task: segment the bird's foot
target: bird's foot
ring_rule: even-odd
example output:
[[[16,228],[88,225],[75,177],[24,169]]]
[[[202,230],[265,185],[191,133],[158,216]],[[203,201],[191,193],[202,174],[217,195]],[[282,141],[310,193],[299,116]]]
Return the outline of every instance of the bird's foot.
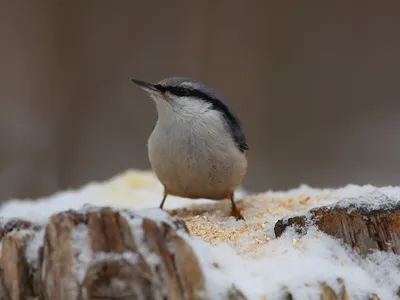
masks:
[[[234,218],[238,221],[241,220],[245,221],[245,220],[241,213],[239,209],[235,206],[236,207],[232,207],[231,214],[231,216],[236,217]]]
[[[178,210],[174,209],[174,210],[167,211],[167,212],[170,216],[174,217],[178,214]]]
[[[245,220],[240,211],[237,207],[234,200],[234,196],[233,192],[227,192],[226,195],[227,198],[230,199],[231,205],[231,216],[236,217],[234,218],[238,221],[241,220],[245,221]]]

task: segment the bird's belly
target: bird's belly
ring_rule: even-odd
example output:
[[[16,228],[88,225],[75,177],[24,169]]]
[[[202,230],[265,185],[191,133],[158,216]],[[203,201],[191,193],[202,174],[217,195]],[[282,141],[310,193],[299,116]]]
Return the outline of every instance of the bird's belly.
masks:
[[[247,165],[244,155],[235,149],[231,149],[226,147],[218,147],[211,149],[206,144],[202,144],[198,141],[184,140],[171,140],[162,142],[158,139],[156,143],[149,138],[149,160],[156,175],[167,190],[169,194],[189,198],[204,198],[217,200],[226,198],[226,193],[234,190],[238,184],[239,185],[245,174]]]

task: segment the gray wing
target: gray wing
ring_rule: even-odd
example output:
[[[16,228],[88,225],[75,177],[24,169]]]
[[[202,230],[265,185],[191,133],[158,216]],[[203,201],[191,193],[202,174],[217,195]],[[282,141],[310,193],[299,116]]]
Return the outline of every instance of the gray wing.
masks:
[[[241,152],[245,152],[245,151],[250,149],[247,143],[246,137],[243,131],[242,126],[239,120],[230,109],[226,106],[225,107],[227,108],[222,111],[225,115],[226,116],[227,124],[229,128],[233,138],[238,148]]]

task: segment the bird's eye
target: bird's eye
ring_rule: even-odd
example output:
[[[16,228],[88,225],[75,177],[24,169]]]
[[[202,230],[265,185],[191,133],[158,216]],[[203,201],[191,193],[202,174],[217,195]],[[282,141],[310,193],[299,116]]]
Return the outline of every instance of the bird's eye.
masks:
[[[190,90],[186,88],[180,88],[179,91],[179,93],[181,97],[190,96]]]
[[[192,91],[189,89],[184,87],[178,86],[168,86],[164,88],[164,89],[174,95],[180,97],[187,97],[192,95]]]

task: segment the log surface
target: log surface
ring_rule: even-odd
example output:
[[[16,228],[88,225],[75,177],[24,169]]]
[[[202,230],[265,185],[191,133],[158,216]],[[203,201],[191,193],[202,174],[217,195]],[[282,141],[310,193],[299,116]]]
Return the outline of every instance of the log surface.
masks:
[[[146,217],[127,211],[116,211],[108,207],[99,209],[93,208],[85,212],[69,211],[54,215],[45,228],[20,220],[13,220],[4,224],[0,230],[2,246],[0,261],[1,280],[0,299],[27,299],[31,298],[56,300],[87,299],[206,299],[205,282],[201,267],[193,250],[184,238],[189,234],[183,222],[173,218],[156,218]],[[27,244],[40,230],[44,230],[42,245],[37,246],[37,259],[29,264],[27,257]]]
[[[52,216],[46,225],[40,225],[22,220],[0,220],[0,300],[90,300],[110,299],[114,300],[143,299],[179,299],[189,300],[212,299],[206,286],[206,275],[189,240],[188,230],[184,222],[159,210],[144,213],[139,211],[115,210],[108,207],[87,207],[81,211],[65,211]],[[352,228],[350,238],[359,241],[372,233],[377,237],[390,237],[392,242],[389,248],[385,248],[375,240],[364,243],[369,247],[380,247],[386,250],[398,251],[397,237],[398,211],[377,211],[369,213],[357,211],[331,210],[313,210],[314,221],[329,233],[340,233],[341,228]],[[343,289],[336,291],[324,283],[320,284],[321,299],[328,300],[334,299],[349,300],[343,280],[337,279]],[[294,219],[278,222],[275,228],[277,235],[281,235],[287,226],[297,225],[299,231],[307,229],[307,219]],[[247,296],[232,283],[231,288],[221,294],[221,299],[240,300],[248,300]],[[296,299],[296,294],[288,289],[282,289],[282,299]],[[379,299],[375,294],[368,299]],[[221,268],[215,263],[215,269]]]
[[[288,227],[293,227],[299,233],[305,233],[310,225],[316,225],[318,229],[325,233],[341,240],[352,247],[355,251],[364,256],[373,250],[390,251],[400,255],[400,205],[387,205],[376,208],[349,205],[348,207],[338,206],[314,208],[308,214],[279,220],[274,227],[276,237],[281,236]]]

